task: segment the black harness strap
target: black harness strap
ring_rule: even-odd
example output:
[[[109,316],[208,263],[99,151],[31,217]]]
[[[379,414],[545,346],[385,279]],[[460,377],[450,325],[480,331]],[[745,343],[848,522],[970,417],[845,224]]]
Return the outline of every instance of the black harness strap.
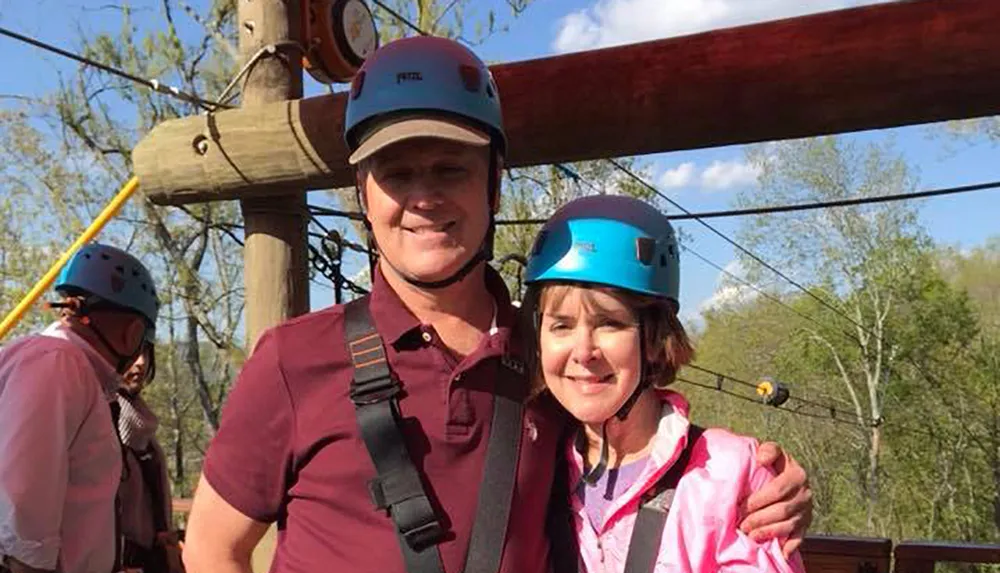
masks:
[[[496,573],[500,566],[516,480],[521,434],[523,396],[518,393],[518,400],[494,391],[494,406],[489,439],[477,504],[477,511],[472,530],[464,573]],[[505,359],[501,368],[503,373],[497,380],[498,389],[524,388],[523,365]]]
[[[575,432],[575,426],[567,423],[563,432],[558,441],[553,481],[546,519],[546,531],[550,544],[550,561],[553,573],[578,573],[580,554],[574,516],[570,501],[571,494],[569,464],[563,447]]]
[[[658,554],[665,524],[678,484],[688,465],[694,444],[705,430],[692,424],[689,428],[686,446],[676,461],[660,480],[642,496],[640,509],[631,536],[624,569],[624,573],[650,573],[654,571],[656,558]]]
[[[380,509],[387,509],[395,524],[406,568],[409,573],[442,573],[443,569],[436,543],[442,539],[444,532],[442,525],[431,504],[420,477],[409,455],[400,426],[397,398],[401,388],[391,373],[381,339],[374,327],[368,308],[368,299],[364,297],[347,304],[345,308],[345,326],[348,348],[354,367],[354,378],[350,393],[361,434],[377,472],[377,477],[367,484],[375,506]]]
[[[387,509],[395,523],[406,568],[409,573],[441,573],[443,569],[437,547],[445,532],[405,444],[397,402],[401,387],[390,370],[382,341],[375,328],[368,307],[368,296],[349,302],[345,307],[345,328],[349,351],[355,370],[351,393],[361,434],[377,472],[377,477],[369,482],[368,487],[376,508]],[[493,414],[477,508],[465,569],[465,573],[495,573],[500,565],[516,478],[521,433],[522,407],[521,393],[515,399],[495,392]],[[504,359],[504,376],[498,379],[498,387],[524,389],[523,365]]]

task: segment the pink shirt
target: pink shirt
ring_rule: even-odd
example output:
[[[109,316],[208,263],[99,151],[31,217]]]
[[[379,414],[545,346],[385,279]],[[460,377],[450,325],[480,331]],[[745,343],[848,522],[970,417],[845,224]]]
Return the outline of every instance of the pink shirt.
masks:
[[[54,323],[40,335],[26,336],[0,348],[0,557],[9,556],[37,569],[56,569],[62,573],[108,573],[114,563],[114,500],[121,476],[121,454],[109,407],[120,377],[89,344],[64,327]]]
[[[708,429],[694,446],[688,467],[680,481],[666,522],[654,571],[660,573],[762,572],[803,573],[804,568],[797,552],[789,562],[783,557],[778,539],[758,544],[738,530],[740,502],[774,477],[769,468],[758,465],[755,460],[757,440],[718,429]],[[619,573],[623,571],[640,498],[673,464],[684,448],[689,425],[687,401],[677,392],[665,391],[661,393],[664,404],[658,429],[647,465],[635,483],[609,505],[599,526],[592,525],[577,495],[572,497],[581,555],[581,570],[591,573]],[[576,484],[581,476],[583,460],[570,443],[566,451],[570,459],[570,484]]]

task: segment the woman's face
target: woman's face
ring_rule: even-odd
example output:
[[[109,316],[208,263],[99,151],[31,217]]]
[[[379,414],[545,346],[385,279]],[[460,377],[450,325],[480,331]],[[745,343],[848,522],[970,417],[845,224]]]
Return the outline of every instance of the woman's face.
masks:
[[[145,350],[139,354],[139,355],[122,377],[121,387],[132,396],[138,396],[144,388],[147,381],[150,364],[149,351]]]
[[[641,344],[639,323],[630,308],[611,294],[598,290],[570,286],[566,287],[552,287],[542,296],[539,344],[542,370],[546,385],[559,402],[577,419],[585,423],[600,423],[612,417],[633,393],[638,384],[641,371]]]

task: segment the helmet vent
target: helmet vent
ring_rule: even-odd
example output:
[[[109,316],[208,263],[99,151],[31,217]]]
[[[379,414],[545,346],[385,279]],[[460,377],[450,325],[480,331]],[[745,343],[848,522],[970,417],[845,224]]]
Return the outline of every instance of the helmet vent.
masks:
[[[481,75],[479,70],[475,67],[468,65],[459,65],[459,72],[464,86],[467,91],[474,93],[479,93],[481,86]]]
[[[662,267],[666,267],[667,265],[667,259],[665,255],[661,254],[660,257],[660,266]]]
[[[116,265],[115,269],[118,273],[123,275],[125,274],[125,270],[124,266],[120,265]]]
[[[109,255],[105,253],[101,253],[101,259],[104,260],[110,260],[110,256]]]
[[[636,239],[637,257],[640,262],[645,265],[651,265],[653,260],[655,245],[655,241],[647,237],[641,237]]]

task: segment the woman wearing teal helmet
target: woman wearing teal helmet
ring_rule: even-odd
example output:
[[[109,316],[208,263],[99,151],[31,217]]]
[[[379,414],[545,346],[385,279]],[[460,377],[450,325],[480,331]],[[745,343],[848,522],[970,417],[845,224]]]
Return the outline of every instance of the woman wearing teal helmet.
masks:
[[[688,403],[679,393],[665,389],[674,381],[677,371],[693,358],[693,349],[677,315],[679,307],[679,254],[675,234],[667,218],[654,208],[640,200],[619,196],[596,196],[579,199],[564,206],[547,222],[537,238],[526,268],[527,293],[522,307],[533,336],[533,377],[538,388],[550,392],[578,422],[576,437],[566,448],[570,498],[582,565],[586,571],[631,572],[802,571],[797,553],[786,559],[776,538],[759,543],[738,530],[741,503],[771,479],[771,471],[755,461],[756,441],[717,429],[702,430],[688,422]]]

